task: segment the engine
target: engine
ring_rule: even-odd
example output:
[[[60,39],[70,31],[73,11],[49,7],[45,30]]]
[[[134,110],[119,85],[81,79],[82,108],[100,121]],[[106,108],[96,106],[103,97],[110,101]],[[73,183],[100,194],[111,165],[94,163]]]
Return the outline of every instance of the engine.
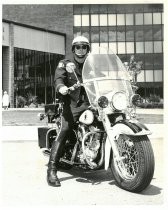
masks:
[[[99,129],[93,126],[84,126],[84,125],[80,127],[80,131],[79,133],[78,131],[78,137],[80,137],[81,146],[80,150],[78,154],[78,158],[79,158],[81,163],[86,163],[91,169],[98,168],[102,165],[102,160],[104,156],[104,143],[103,145],[104,135],[105,133],[103,132]],[[80,135],[79,134],[80,133]]]

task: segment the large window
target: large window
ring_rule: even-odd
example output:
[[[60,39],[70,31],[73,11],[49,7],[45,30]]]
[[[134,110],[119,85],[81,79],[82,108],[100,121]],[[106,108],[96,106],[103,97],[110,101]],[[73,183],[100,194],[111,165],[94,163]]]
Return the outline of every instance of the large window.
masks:
[[[163,4],[113,4],[103,5],[94,4],[92,5],[87,5],[87,11],[83,12],[82,9],[82,5],[74,5],[74,23],[77,25],[74,25],[74,37],[78,34],[84,34],[90,39],[92,52],[99,52],[99,46],[107,47],[119,56],[123,62],[125,61],[129,61],[131,55],[134,55],[137,61],[143,61],[143,69],[137,78],[137,81],[142,83],[147,82],[150,88],[155,82],[163,82],[163,33],[164,35],[163,26],[164,21],[163,10]],[[82,22],[83,18],[85,23]]]
[[[21,96],[27,99],[31,96],[37,96],[39,104],[44,103],[53,103],[55,97],[54,82],[54,78],[55,70],[57,66],[60,59],[64,59],[62,55],[52,54],[41,52],[23,49],[17,48],[15,48],[14,53],[14,65],[15,63],[14,73],[15,99],[17,100],[18,97]],[[16,106],[20,106],[17,104],[16,102]]]

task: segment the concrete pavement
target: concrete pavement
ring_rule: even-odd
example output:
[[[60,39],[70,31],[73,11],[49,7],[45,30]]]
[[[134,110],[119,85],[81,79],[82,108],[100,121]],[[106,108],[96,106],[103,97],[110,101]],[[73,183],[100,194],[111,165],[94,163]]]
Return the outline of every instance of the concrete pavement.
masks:
[[[104,205],[113,208],[112,204],[116,208],[121,206],[125,208],[134,205],[133,207],[141,207],[145,205],[149,208],[151,206],[160,207],[164,202],[163,192],[165,187],[164,180],[164,166],[163,162],[164,150],[163,138],[164,124],[148,124],[147,126],[153,133],[150,137],[154,139],[151,141],[155,156],[155,170],[153,179],[149,187],[141,193],[137,194],[125,191],[119,188],[116,184],[110,170],[106,171],[102,170],[98,171],[84,172],[79,170],[73,169],[69,171],[59,171],[58,173],[62,186],[59,188],[48,187],[46,180],[46,174],[48,158],[43,155],[37,144],[37,126],[5,126],[1,127],[1,140],[3,140],[1,151],[2,182],[1,195],[2,202],[1,204],[3,209],[8,208],[15,208],[20,209],[33,208],[31,207],[42,209],[46,208],[70,207],[74,208],[74,205],[81,209],[81,205],[90,205],[91,207],[95,207]]]
[[[1,154],[2,158],[1,166],[3,170],[2,173],[2,186],[1,190],[2,196],[2,210],[6,207],[23,209],[27,208],[32,209],[32,207],[41,209],[50,209],[51,206],[54,209],[65,206],[69,209],[70,207],[74,209],[74,206],[79,205],[78,209],[81,209],[81,205],[95,207],[104,205],[106,209],[106,204],[111,209],[115,209],[121,205],[125,208],[134,205],[133,209],[139,206],[141,210],[146,204],[149,209],[150,205],[157,207],[156,209],[160,208],[164,201],[164,181],[163,166],[164,168],[163,159],[163,139],[155,139],[157,140],[151,141],[155,156],[155,170],[153,179],[149,187],[141,193],[131,193],[119,188],[116,184],[110,170],[106,171],[105,170],[95,171],[84,171],[77,169],[72,169],[69,171],[59,171],[58,174],[62,186],[59,188],[49,187],[46,181],[46,175],[48,159],[47,157],[43,155],[36,142],[32,141],[7,142],[3,142]]]

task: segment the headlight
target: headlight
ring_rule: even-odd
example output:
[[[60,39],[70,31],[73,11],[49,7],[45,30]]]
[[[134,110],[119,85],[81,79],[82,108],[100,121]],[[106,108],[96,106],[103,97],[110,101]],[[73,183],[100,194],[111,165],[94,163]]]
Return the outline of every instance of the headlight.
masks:
[[[107,107],[109,102],[107,97],[103,96],[101,96],[98,100],[98,105],[102,108],[106,108]]]
[[[126,109],[127,105],[127,98],[125,93],[123,92],[117,92],[112,96],[112,100],[111,104],[113,108],[119,111]]]

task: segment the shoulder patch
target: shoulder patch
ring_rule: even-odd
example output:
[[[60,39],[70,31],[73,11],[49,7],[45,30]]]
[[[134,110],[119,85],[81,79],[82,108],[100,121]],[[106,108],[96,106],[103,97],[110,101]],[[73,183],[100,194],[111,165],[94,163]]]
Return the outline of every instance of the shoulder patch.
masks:
[[[58,65],[58,68],[62,68],[66,66],[64,64],[61,60]]]

